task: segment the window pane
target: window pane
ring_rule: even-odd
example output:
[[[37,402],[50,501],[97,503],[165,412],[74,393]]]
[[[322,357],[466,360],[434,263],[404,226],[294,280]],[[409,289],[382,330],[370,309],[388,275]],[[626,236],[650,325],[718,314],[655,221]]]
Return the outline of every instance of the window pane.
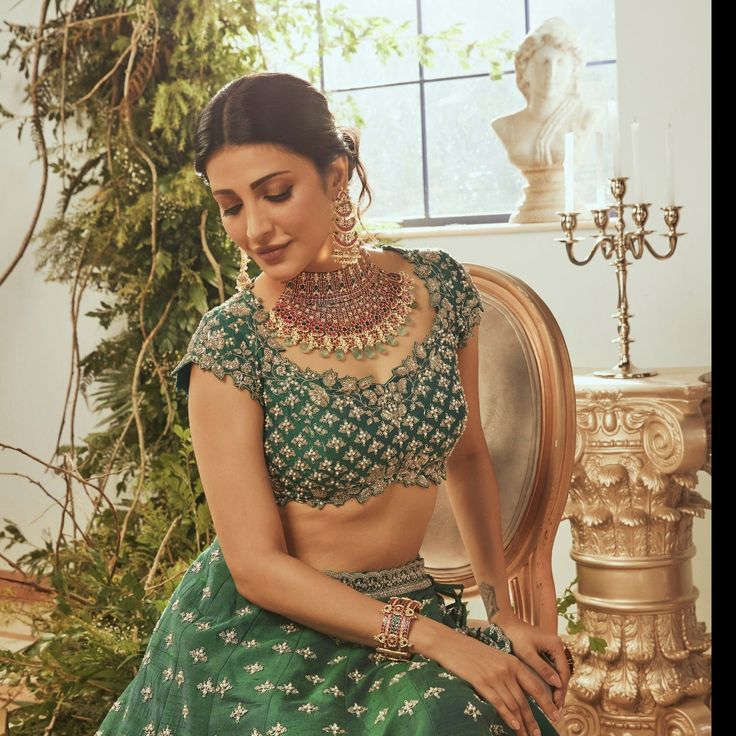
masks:
[[[525,22],[524,3],[505,0],[463,0],[460,10],[457,3],[449,3],[445,0],[421,0],[423,33],[431,35],[441,32],[456,24],[462,23],[462,35],[457,38],[459,43],[483,42],[506,31],[510,33],[503,46],[514,48],[525,35]],[[438,55],[432,66],[424,66],[425,79],[481,73],[489,73],[490,69],[488,63],[479,60],[476,54],[472,54],[469,68],[464,68],[457,56]],[[432,48],[441,48],[436,42]]]
[[[560,16],[575,29],[584,50],[584,60],[587,62],[616,59],[614,0],[596,0],[595,4],[587,0],[529,0],[530,16],[530,26],[532,31],[552,16]]]
[[[415,218],[424,216],[422,166],[421,133],[418,83],[393,87],[329,93],[328,98],[338,124],[353,124],[353,120],[344,111],[349,108],[348,96],[352,99],[364,122],[360,127],[360,151],[374,199],[363,219],[399,221],[406,218]],[[354,173],[350,189],[355,202],[359,191],[359,180]]]
[[[326,89],[338,89],[413,80],[418,78],[418,58],[415,47],[399,40],[399,48],[405,49],[404,54],[399,56],[392,52],[388,64],[384,64],[375,49],[374,40],[360,41],[355,52],[347,61],[338,50],[326,50],[324,58],[324,81]],[[387,28],[394,29],[402,22],[408,22],[408,27],[400,33],[400,38],[415,38],[417,33],[416,17],[416,0],[372,0],[369,4],[363,0],[321,0],[322,15],[326,17],[337,5],[347,6],[344,11],[340,11],[340,15],[352,20],[361,20],[371,16],[385,17],[391,21]]]
[[[430,215],[434,217],[458,215],[503,213],[513,211],[518,200],[524,181],[520,173],[508,160],[505,149],[491,127],[491,120],[521,108],[524,100],[515,84],[515,74],[504,74],[502,80],[495,81],[485,77],[426,83],[425,88]]]
[[[617,100],[617,64],[598,64],[587,66],[581,80],[580,94],[587,104],[598,109],[598,128],[604,133],[604,178],[610,178],[613,174],[612,151],[613,145],[609,138],[607,119],[607,100]],[[581,203],[587,210],[595,206],[596,185],[595,178],[595,137],[593,133],[584,152],[576,152],[575,188]],[[613,202],[608,184],[604,181],[604,194],[608,202]],[[619,121],[623,132],[623,121]]]
[[[289,43],[292,47],[291,51],[283,40],[271,41],[267,38],[263,37],[261,41],[268,71],[282,72],[291,74],[309,81],[318,88],[320,87],[320,75],[318,41],[317,33],[306,29],[303,34],[290,34]]]

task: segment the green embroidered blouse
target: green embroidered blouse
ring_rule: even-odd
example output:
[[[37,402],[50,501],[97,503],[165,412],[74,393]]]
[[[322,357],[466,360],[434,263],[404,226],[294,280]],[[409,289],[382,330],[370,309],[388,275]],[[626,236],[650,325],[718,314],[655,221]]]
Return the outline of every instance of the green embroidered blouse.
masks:
[[[265,456],[277,504],[299,501],[322,509],[326,504],[341,505],[352,498],[362,503],[395,482],[426,487],[446,479],[446,462],[467,424],[468,408],[458,370],[457,349],[465,345],[484,308],[479,293],[464,267],[444,250],[403,248],[384,244],[411,262],[415,273],[425,285],[436,313],[430,332],[394,370],[390,380],[378,384],[371,375],[361,379],[337,374],[332,368],[322,372],[300,367],[283,354],[285,349],[266,327],[268,315],[257,296],[246,288],[204,314],[181,360],[171,373],[178,388],[187,393],[192,362],[222,379],[228,374],[237,388],[247,390],[261,404],[264,414],[263,441]]]

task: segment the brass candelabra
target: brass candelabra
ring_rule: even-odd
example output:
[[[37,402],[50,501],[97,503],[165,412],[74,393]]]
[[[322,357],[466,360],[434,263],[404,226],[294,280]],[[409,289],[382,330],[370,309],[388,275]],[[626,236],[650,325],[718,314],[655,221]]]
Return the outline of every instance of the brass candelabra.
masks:
[[[612,369],[594,371],[594,375],[609,378],[637,378],[657,375],[657,369],[641,369],[630,361],[630,343],[635,341],[630,335],[629,321],[633,315],[628,312],[627,279],[627,267],[630,262],[626,260],[626,254],[630,252],[635,259],[641,259],[645,248],[657,259],[667,259],[674,254],[679,237],[687,234],[676,232],[681,206],[671,205],[659,208],[664,212],[664,220],[669,232],[659,234],[668,239],[669,250],[661,255],[652,247],[646,237],[655,231],[645,229],[650,203],[624,204],[627,177],[609,178],[611,192],[615,200],[613,207],[616,211],[615,233],[607,233],[610,206],[591,210],[594,223],[600,233],[585,260],[576,259],[573,253],[574,244],[583,238],[574,237],[578,212],[558,212],[565,237],[555,239],[565,244],[568,257],[573,264],[581,266],[587,264],[593,257],[599,246],[604,257],[608,260],[615,256],[614,265],[616,269],[618,292],[617,310],[612,316],[618,320],[618,337],[613,339],[619,346],[619,361]],[[636,229],[630,232],[625,232],[624,211],[629,206]]]

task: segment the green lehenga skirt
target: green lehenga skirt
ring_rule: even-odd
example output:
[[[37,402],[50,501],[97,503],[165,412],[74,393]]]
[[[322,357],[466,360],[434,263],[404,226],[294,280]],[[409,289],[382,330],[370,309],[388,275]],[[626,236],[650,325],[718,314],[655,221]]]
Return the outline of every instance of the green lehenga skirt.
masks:
[[[382,659],[371,647],[336,639],[253,604],[237,591],[216,537],[189,567],[155,627],[138,672],[110,709],[94,736],[307,736],[339,733],[348,736],[468,736],[472,734],[515,734],[489,702],[479,696],[470,684],[417,652],[407,663]],[[513,655],[512,642],[493,624],[482,629],[467,627],[467,605],[460,599],[461,586],[442,585],[428,575],[420,555],[415,560],[394,568],[363,572],[325,572],[380,601],[399,594],[421,601],[421,613]],[[543,736],[559,734],[532,697],[527,697]],[[440,593],[452,596],[453,602],[446,605]]]

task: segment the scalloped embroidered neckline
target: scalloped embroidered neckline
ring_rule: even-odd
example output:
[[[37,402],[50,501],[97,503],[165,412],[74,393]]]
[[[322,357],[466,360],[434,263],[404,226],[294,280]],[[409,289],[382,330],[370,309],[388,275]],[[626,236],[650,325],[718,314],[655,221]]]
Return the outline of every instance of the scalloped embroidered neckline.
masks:
[[[422,340],[416,340],[409,354],[397,365],[391,368],[391,375],[385,382],[378,382],[373,374],[360,377],[344,374],[338,374],[332,367],[320,372],[312,368],[300,366],[284,354],[286,350],[267,327],[269,347],[275,348],[274,361],[281,364],[293,372],[301,375],[310,380],[321,380],[325,386],[331,387],[338,383],[348,382],[354,384],[357,389],[372,389],[377,387],[386,388],[396,379],[404,376],[397,372],[408,369],[407,364],[413,360],[420,366],[429,359],[430,354],[429,347],[439,335],[442,303],[438,302],[436,307],[432,305],[432,297],[438,289],[429,287],[428,277],[422,276],[418,268],[422,260],[418,250],[407,250],[386,243],[382,248],[397,252],[412,264],[413,272],[425,286],[429,295],[429,305],[435,312],[429,332]],[[244,289],[242,293],[249,293],[256,307],[254,318],[259,313],[266,322],[268,313],[261,299],[250,289]]]

